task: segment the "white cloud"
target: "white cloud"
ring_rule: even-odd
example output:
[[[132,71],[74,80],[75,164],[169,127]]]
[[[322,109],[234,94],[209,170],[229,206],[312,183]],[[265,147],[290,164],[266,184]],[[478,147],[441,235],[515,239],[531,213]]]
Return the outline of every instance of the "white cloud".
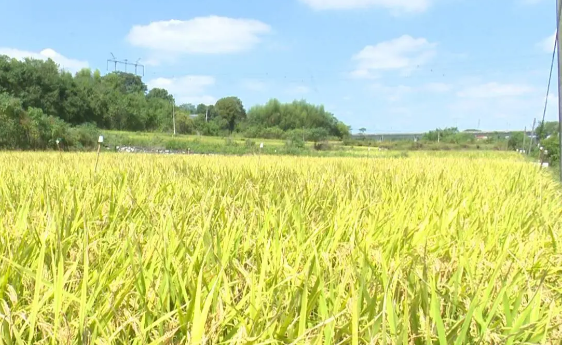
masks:
[[[509,96],[511,97],[491,98],[480,98],[476,99],[460,98],[451,103],[449,109],[458,119],[471,119],[472,122],[471,127],[478,125],[476,120],[481,119],[481,128],[490,127],[489,123],[495,123],[494,128],[513,129],[514,125],[524,126],[524,124],[529,123],[529,129],[532,123],[532,118],[542,113],[541,102],[537,98],[531,97],[523,97]]]
[[[27,51],[11,48],[4,48],[0,47],[0,55],[6,55],[13,58],[17,59],[22,60],[26,58],[30,58],[44,60],[51,59],[55,62],[62,68],[71,72],[75,72],[80,70],[80,69],[89,67],[88,61],[82,61],[68,58],[50,48],[47,48],[39,52],[33,52]]]
[[[523,84],[503,84],[494,82],[482,84],[468,87],[458,92],[457,95],[463,98],[490,98],[513,97],[526,95],[535,91],[535,88],[529,85]]]
[[[400,37],[389,41],[381,42],[373,46],[371,45],[367,46],[354,56],[353,59],[357,64],[356,69],[352,72],[352,76],[359,78],[373,78],[377,76],[376,72],[388,70],[394,70],[399,71],[404,74],[409,74],[416,68],[430,61],[436,54],[435,48],[436,44],[428,42],[425,38],[414,38],[408,35],[404,35]]]
[[[541,49],[546,52],[552,53],[553,50],[556,37],[556,30],[553,34],[545,38],[538,43],[537,46]]]
[[[457,93],[457,97],[453,99],[449,106],[449,110],[454,114],[474,122],[470,127],[475,127],[477,118],[482,121],[481,128],[512,129],[518,129],[522,130],[525,125],[530,129],[534,117],[538,118],[542,117],[545,99],[542,88],[538,88],[532,85],[520,83],[505,83],[491,82],[467,86]],[[555,117],[557,113],[557,105],[555,96],[550,94],[546,117],[547,119]]]
[[[238,19],[217,16],[199,17],[184,21],[180,20],[173,20],[152,22],[147,25],[134,25],[126,38],[132,45],[152,50],[157,52],[170,54],[221,54],[242,52],[251,49],[260,42],[262,35],[272,32],[270,26],[260,21],[251,19]]]
[[[426,10],[430,5],[432,1],[430,0],[300,0],[315,10],[329,10],[352,9],[363,9],[371,7],[380,7],[392,10],[411,12],[421,12]]]
[[[215,78],[211,76],[195,75],[187,75],[182,77],[172,78],[158,78],[147,81],[147,85],[150,89],[155,88],[163,88],[173,95],[177,103],[188,103],[197,104],[201,103],[208,104],[213,104],[216,102],[216,98],[207,94],[207,89],[215,84]]]

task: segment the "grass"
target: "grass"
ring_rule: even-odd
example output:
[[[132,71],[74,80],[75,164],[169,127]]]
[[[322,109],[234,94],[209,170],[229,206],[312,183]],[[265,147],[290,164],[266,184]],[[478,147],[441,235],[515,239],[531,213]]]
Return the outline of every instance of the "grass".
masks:
[[[221,157],[102,154],[97,174],[93,173],[95,154],[0,153],[0,343],[5,344],[389,344],[505,344],[537,343],[558,344],[562,341],[561,239],[562,193],[548,174],[512,154],[418,153],[405,157],[352,158],[254,157]]]
[[[106,133],[107,137],[121,145],[158,146],[165,147],[165,143],[171,140],[182,143],[192,143],[197,142],[212,145],[225,145],[225,138],[209,136],[187,135],[181,135],[179,134],[174,137],[169,133],[163,133],[157,132],[153,133],[145,132],[108,131],[103,131]],[[250,139],[258,144],[263,142],[264,146],[277,147],[281,147],[285,145],[285,141],[273,139]],[[234,137],[233,142],[241,145],[245,144],[247,139],[245,138]],[[308,146],[312,146],[312,143],[308,143]]]
[[[200,153],[231,154],[249,154],[257,152],[261,142],[265,146],[261,151],[268,154],[328,156],[369,156],[371,152],[379,151],[379,145],[382,150],[389,150],[395,152],[440,151],[462,151],[466,152],[479,151],[501,151],[507,148],[505,143],[489,144],[484,143],[458,144],[415,142],[409,140],[385,142],[363,141],[359,140],[349,141],[329,141],[329,147],[321,152],[314,150],[314,142],[305,142],[305,148],[287,147],[287,141],[279,139],[249,139],[236,136],[230,138],[190,135],[179,135],[173,136],[169,133],[160,133],[112,131],[102,131],[106,138],[106,145],[111,147],[120,146],[136,146],[150,148],[175,149]]]

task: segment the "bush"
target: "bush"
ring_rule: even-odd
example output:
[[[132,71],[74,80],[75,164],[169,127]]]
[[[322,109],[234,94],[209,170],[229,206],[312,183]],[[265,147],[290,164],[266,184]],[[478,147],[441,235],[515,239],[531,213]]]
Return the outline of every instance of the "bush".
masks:
[[[225,146],[238,146],[238,145],[235,140],[235,139],[229,136],[225,138]]]
[[[318,151],[326,151],[331,149],[332,145],[327,142],[318,142],[314,144],[314,149]]]
[[[245,144],[245,146],[251,148],[256,146],[254,145],[256,145],[254,141],[250,139],[246,139]]]
[[[260,137],[262,138],[269,139],[280,139],[284,137],[285,133],[283,130],[278,127],[270,127],[272,128],[267,128],[263,130]]]
[[[559,146],[558,137],[557,135],[552,135],[551,137],[542,141],[541,144],[542,145],[544,149],[548,151],[546,157],[550,165],[554,165],[558,163],[560,158],[560,150]]]
[[[302,134],[302,130],[298,131],[292,131],[288,133],[287,137],[286,146],[291,147],[300,148],[304,148],[305,146],[305,142],[303,141]]]
[[[70,143],[72,146],[88,148],[96,147],[99,134],[99,129],[93,124],[84,124],[70,129]]]

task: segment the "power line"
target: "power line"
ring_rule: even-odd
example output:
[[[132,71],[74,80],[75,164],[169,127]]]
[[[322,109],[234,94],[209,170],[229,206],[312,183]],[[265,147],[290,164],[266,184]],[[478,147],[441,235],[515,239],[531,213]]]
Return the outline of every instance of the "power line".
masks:
[[[558,41],[558,144],[558,148],[559,152],[558,157],[560,172],[560,180],[562,183],[562,157],[559,156],[562,152],[562,76],[560,75],[562,68],[562,55],[560,55],[560,43],[559,41],[561,38],[559,34],[560,30],[560,19],[562,8],[562,4],[561,0],[557,0],[556,3],[557,14],[556,19],[556,41]]]
[[[126,59],[122,60],[118,60],[113,54],[114,53],[109,53],[112,55],[112,59],[107,59],[106,68],[108,72],[109,70],[109,64],[110,62],[114,64],[114,72],[117,72],[117,68],[118,64],[123,64],[125,68],[125,72],[127,72],[127,66],[134,66],[134,74],[137,75],[138,70],[139,66],[142,70],[142,76],[144,77],[145,72],[145,68],[143,64],[139,64],[140,58],[134,63],[130,62]]]
[[[539,138],[542,136],[544,129],[545,118],[547,110],[548,98],[550,91],[552,76],[553,72],[556,53],[558,46],[558,26],[555,35],[555,40],[553,49],[552,54],[550,69],[547,87],[543,112],[542,119],[540,123],[540,130],[537,134]],[[557,24],[561,13],[560,10],[562,7],[559,7],[557,14]]]

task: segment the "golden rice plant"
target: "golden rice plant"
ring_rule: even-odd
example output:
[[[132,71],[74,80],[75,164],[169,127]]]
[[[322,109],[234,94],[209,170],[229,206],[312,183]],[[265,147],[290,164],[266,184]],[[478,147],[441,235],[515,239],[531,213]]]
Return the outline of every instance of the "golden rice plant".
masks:
[[[95,154],[23,153],[0,153],[0,344],[273,344],[559,344],[562,340],[562,196],[559,185],[544,172],[514,155],[486,154],[411,154],[407,157],[333,158],[259,157],[210,157],[103,154],[95,174]]]

